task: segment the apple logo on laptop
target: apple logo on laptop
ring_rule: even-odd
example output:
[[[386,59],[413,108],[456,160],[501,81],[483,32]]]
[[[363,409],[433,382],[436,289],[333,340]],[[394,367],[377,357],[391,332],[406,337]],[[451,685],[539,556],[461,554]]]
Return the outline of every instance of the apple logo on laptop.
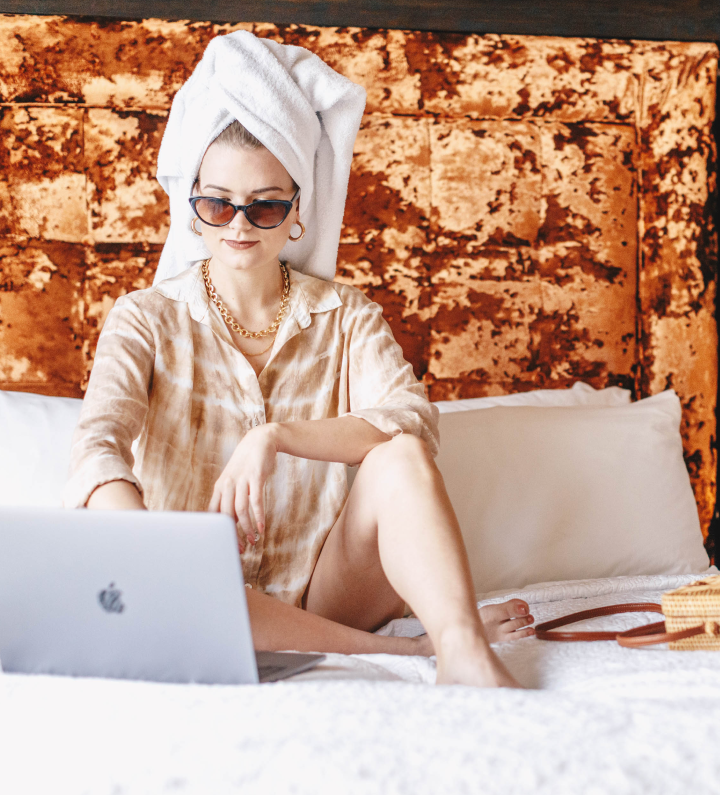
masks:
[[[113,613],[121,613],[126,608],[122,601],[122,592],[115,588],[114,581],[106,588],[99,592],[98,599],[104,610]]]

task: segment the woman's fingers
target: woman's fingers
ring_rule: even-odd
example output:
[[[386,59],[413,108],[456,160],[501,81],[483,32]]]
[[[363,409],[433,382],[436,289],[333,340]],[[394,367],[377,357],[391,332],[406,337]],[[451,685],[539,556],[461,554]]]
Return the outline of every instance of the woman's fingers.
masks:
[[[231,517],[236,523],[238,530],[238,541],[241,554],[245,551],[247,544],[255,545],[255,532],[262,532],[262,527],[256,530],[250,514],[250,504],[247,483],[238,484],[237,489],[231,481],[222,485],[217,481],[208,508],[208,512],[222,512]],[[261,520],[264,527],[264,513],[260,502]],[[253,513],[257,502],[256,499],[253,504]]]
[[[217,481],[214,487],[213,493],[207,508],[208,512],[219,512],[220,508],[222,493],[219,487]]]
[[[250,489],[250,502],[255,521],[255,528],[260,535],[264,530],[265,523],[264,502],[264,483],[258,483],[252,485]]]
[[[223,512],[235,519],[237,527],[239,543],[243,548],[256,543],[256,536],[265,531],[264,485],[267,478],[274,468],[277,451],[272,438],[261,427],[247,433],[238,445],[214,487],[213,493],[208,506],[208,511]]]
[[[228,505],[232,506],[234,501],[230,495],[234,495],[234,489],[223,491],[218,482],[215,485],[212,496],[207,508],[208,512],[222,512],[228,514],[234,519],[236,518],[235,512],[228,510]],[[246,537],[240,532],[238,532],[237,538],[240,555],[244,553],[246,549]],[[223,500],[225,504],[223,508]]]
[[[248,538],[248,543],[255,544],[255,534],[248,511],[249,504],[248,493],[248,485],[245,483],[238,486],[235,494],[234,507],[237,518],[237,522],[241,531]]]
[[[226,514],[236,521],[237,519],[234,505],[235,503],[235,490],[234,485],[231,483],[225,485],[222,489],[221,494],[219,511]]]

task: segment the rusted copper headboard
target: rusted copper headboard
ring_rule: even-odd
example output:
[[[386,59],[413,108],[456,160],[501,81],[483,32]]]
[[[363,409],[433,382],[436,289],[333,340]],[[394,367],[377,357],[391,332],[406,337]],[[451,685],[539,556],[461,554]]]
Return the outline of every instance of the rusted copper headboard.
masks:
[[[212,36],[241,27],[310,49],[368,89],[367,114],[358,140],[340,254],[339,278],[359,286],[380,303],[406,353],[434,400],[567,385],[576,380],[630,386],[639,397],[673,386],[683,400],[685,449],[705,531],[715,503],[716,326],[714,321],[716,249],[709,197],[714,191],[715,159],[710,130],[715,104],[716,46],[709,44],[453,34],[150,21],[101,23],[65,17],[0,17],[2,259],[0,269],[0,388],[82,396],[101,322],[117,295],[150,285],[167,227],[167,201],[153,177],[157,151],[173,94],[189,74]]]

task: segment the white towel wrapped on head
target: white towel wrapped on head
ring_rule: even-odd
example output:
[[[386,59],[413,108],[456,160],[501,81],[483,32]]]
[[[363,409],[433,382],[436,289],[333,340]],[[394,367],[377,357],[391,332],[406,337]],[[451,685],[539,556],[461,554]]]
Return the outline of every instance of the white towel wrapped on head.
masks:
[[[306,49],[258,38],[245,30],[213,38],[190,78],[175,95],[159,154],[157,177],[170,199],[171,225],[154,281],[170,278],[210,255],[201,237],[194,234],[189,226],[194,216],[188,201],[203,157],[210,143],[236,119],[278,159],[301,188],[299,211],[307,232],[302,241],[287,243],[279,258],[297,270],[331,281],[335,275],[337,254],[353,148],[365,105],[365,89],[342,76]]]

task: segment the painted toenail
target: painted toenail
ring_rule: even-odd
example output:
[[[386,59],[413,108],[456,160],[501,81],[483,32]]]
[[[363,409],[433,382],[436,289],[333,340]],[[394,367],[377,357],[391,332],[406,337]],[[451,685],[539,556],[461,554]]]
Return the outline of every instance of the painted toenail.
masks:
[[[528,609],[526,606],[522,605],[521,604],[518,608],[518,610],[521,615],[525,615],[528,611]]]

